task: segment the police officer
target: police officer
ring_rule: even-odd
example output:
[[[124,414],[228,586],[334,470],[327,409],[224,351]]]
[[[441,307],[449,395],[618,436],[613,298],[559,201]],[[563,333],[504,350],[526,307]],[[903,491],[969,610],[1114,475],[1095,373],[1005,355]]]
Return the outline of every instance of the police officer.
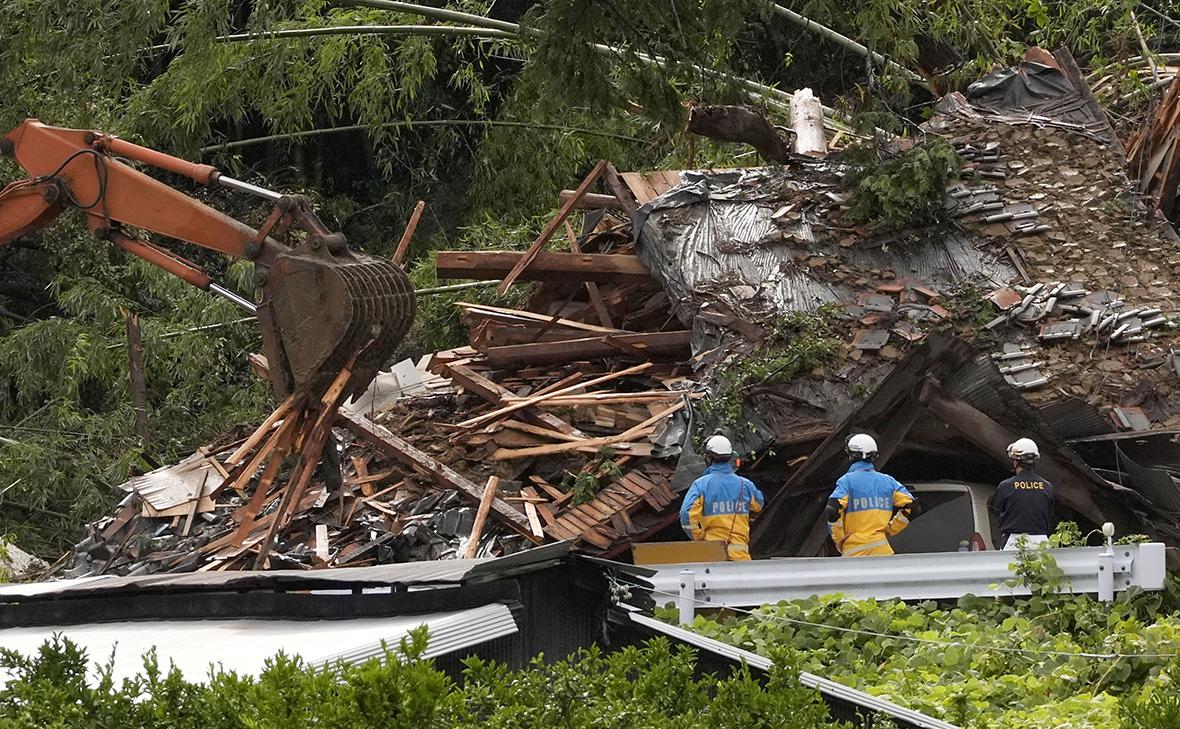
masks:
[[[895,554],[886,537],[899,533],[909,525],[910,519],[918,515],[920,508],[911,493],[900,483],[890,476],[876,471],[873,463],[878,451],[876,441],[868,434],[855,434],[846,443],[846,450],[852,462],[847,473],[839,479],[829,499],[826,511],[833,541],[844,557],[888,555]]]
[[[1007,452],[1016,475],[1001,482],[989,501],[989,509],[998,515],[1001,534],[1005,541],[1004,550],[1015,550],[1020,537],[1026,537],[1029,545],[1047,541],[1055,526],[1055,500],[1053,487],[1048,481],[1036,474],[1033,468],[1039,457],[1039,450],[1035,442],[1028,438],[1020,438],[1008,446]]]
[[[684,498],[680,512],[681,526],[694,541],[725,541],[729,559],[733,561],[750,560],[749,541],[750,515],[761,511],[764,504],[763,494],[751,481],[736,474],[730,462],[733,452],[730,440],[722,435],[714,435],[706,441],[705,452],[709,465],[704,474],[691,485]]]

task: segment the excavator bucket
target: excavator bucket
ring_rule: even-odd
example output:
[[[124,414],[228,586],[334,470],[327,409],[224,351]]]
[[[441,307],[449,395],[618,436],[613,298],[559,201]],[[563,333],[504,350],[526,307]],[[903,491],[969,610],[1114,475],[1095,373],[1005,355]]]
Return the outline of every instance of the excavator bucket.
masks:
[[[349,395],[359,394],[369,385],[382,365],[392,356],[412,325],[416,302],[411,284],[402,269],[390,262],[343,250],[329,253],[323,245],[314,250],[306,244],[276,256],[270,266],[264,288],[263,308],[269,308],[294,389],[309,389],[315,393],[326,387],[354,355],[358,354],[345,392]]]

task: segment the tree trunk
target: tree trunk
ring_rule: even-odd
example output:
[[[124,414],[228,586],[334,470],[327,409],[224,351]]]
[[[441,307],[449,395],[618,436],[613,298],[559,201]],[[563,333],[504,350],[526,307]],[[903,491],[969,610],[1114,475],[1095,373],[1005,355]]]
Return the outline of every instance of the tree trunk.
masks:
[[[753,146],[766,161],[782,164],[788,162],[790,151],[788,145],[772,124],[759,112],[739,106],[694,106],[690,112],[688,131],[719,141],[745,143]]]
[[[791,121],[795,136],[795,153],[815,156],[825,156],[827,151],[823,128],[823,111],[819,100],[813,94],[810,88],[803,88],[794,93],[791,109]]]
[[[125,314],[129,356],[130,389],[135,417],[135,429],[140,439],[143,450],[148,451],[151,446],[151,436],[149,420],[149,406],[144,371],[143,350],[138,315],[128,310]]]

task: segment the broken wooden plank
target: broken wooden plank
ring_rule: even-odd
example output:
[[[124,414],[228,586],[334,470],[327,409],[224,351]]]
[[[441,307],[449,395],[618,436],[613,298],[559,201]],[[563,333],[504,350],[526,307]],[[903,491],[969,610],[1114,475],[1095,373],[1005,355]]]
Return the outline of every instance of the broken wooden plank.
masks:
[[[482,317],[509,323],[526,322],[548,323],[552,320],[553,316],[517,309],[513,309],[456,301],[456,305],[465,311]],[[569,319],[558,319],[555,325],[571,329],[582,330],[599,334],[626,334],[633,333],[618,329],[612,329]]]
[[[584,285],[587,291],[588,297],[598,316],[601,324],[605,327],[614,328],[614,324],[596,283],[587,280]],[[571,250],[574,254],[581,254],[580,245],[571,225],[567,219],[564,224]]]
[[[486,521],[493,502],[496,498],[496,493],[500,478],[494,475],[489,477],[481,496],[465,553],[465,558],[470,559],[474,558],[478,550],[479,543],[483,530]]]
[[[601,359],[619,356],[634,356],[632,349],[640,350],[642,358],[686,358],[691,355],[691,330],[680,331],[611,335],[614,344],[605,337],[594,337],[487,348],[485,355],[488,363],[499,368],[521,364],[560,363],[586,359]],[[619,348],[619,344],[628,345],[625,351]]]
[[[533,533],[538,539],[543,539],[545,535],[539,516],[538,505],[532,501],[526,501],[524,504],[526,515],[529,520]],[[540,497],[534,489],[525,485],[520,491],[527,496],[540,500]]]
[[[638,206],[636,198],[632,193],[627,184],[624,183],[614,165],[608,162],[603,174],[605,183],[620,203],[629,217],[633,216]]]
[[[503,279],[497,289],[497,293],[504,294],[533,260],[561,224],[572,211],[580,198],[588,192],[590,188],[606,168],[607,164],[606,160],[600,160],[583,180],[570,198],[563,204],[556,215],[545,227],[542,231]]]
[[[541,252],[536,255],[531,264],[520,276],[521,281],[584,281],[598,283],[646,283],[652,280],[646,265],[634,254],[618,253],[591,253]],[[514,251],[437,251],[436,256],[436,270],[438,279],[461,279],[492,280],[501,279],[523,259],[522,253]]]
[[[262,441],[278,423],[292,408],[295,403],[295,395],[290,395],[274,410],[254,432],[226,461],[226,465],[232,466],[236,465]]]
[[[576,190],[561,190],[559,196],[560,202],[564,204],[571,199],[575,199],[575,208],[586,210],[624,210],[623,204],[614,194],[585,193],[580,199],[576,199]]]
[[[651,363],[644,363],[604,375],[585,382],[576,384],[541,395],[531,397],[523,401],[506,406],[492,412],[459,423],[459,427],[470,427],[490,421],[512,412],[534,405],[556,396],[569,393],[608,381],[640,372],[651,367]]]
[[[568,442],[584,440],[584,438],[570,435],[557,431],[515,420],[508,420],[499,424],[499,427],[507,428],[553,440]]]
[[[419,200],[416,205],[396,249],[392,261],[396,265],[402,265],[414,232],[415,232],[426,204],[424,200]]]
[[[374,446],[384,454],[412,468],[419,473],[429,476],[440,485],[460,491],[473,501],[482,499],[483,489],[449,467],[396,436],[387,429],[359,415],[340,412],[336,415],[339,423]],[[507,525],[528,538],[533,539],[532,530],[526,515],[500,499],[494,499],[491,509]]]
[[[527,457],[551,455],[586,448],[599,448],[620,443],[647,435],[654,431],[654,425],[684,407],[684,401],[682,400],[630,429],[617,435],[599,438],[593,438],[575,442],[552,444],[520,449],[499,449],[491,456],[495,460],[506,460]]]
[[[499,406],[503,398],[513,395],[510,391],[464,365],[452,363],[447,365],[445,370],[452,380],[491,404]],[[521,416],[533,420],[541,427],[549,428],[573,437],[584,437],[582,432],[552,413],[541,413],[529,410]]]

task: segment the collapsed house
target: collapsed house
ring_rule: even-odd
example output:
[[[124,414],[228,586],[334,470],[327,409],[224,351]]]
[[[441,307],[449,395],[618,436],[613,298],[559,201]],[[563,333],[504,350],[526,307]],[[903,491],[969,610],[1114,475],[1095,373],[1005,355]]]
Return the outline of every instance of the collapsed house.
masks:
[[[936,223],[881,234],[848,219],[847,167],[836,157],[797,156],[778,168],[619,173],[601,162],[576,190],[562,192],[563,208],[527,251],[444,251],[437,254],[438,278],[535,283],[518,309],[460,303],[470,345],[401,363],[336,417],[339,469],[321,469],[288,509],[279,510],[287,485],[240,476],[253,459],[259,430],[238,429],[179,464],[130,480],[127,500],[80,543],[69,576],[271,568],[301,569],[510,554],[547,542],[574,540],[583,551],[613,559],[643,540],[678,539],[679,494],[702,468],[694,447],[705,428],[724,428],[752,459],[744,466],[768,495],[769,507],[753,530],[753,550],[758,556],[823,554],[828,544],[820,513],[830,486],[846,465],[842,443],[858,429],[877,436],[883,466],[902,480],[934,477],[993,483],[1004,475],[1004,445],[1028,434],[1042,445],[1044,475],[1056,484],[1063,515],[1089,525],[1112,520],[1121,533],[1144,532],[1175,545],[1180,534],[1179,359],[1172,276],[1180,274],[1176,234],[1126,180],[1122,147],[1067,54],[1040,54],[943,99],[926,130],[949,140],[965,163]],[[799,316],[821,319],[825,348],[818,364],[786,376],[773,370],[747,380],[728,377],[796,336],[788,324]],[[552,238],[564,229],[568,252],[552,250]],[[580,232],[568,220],[576,210],[585,211]],[[607,193],[588,192],[601,177]]]

